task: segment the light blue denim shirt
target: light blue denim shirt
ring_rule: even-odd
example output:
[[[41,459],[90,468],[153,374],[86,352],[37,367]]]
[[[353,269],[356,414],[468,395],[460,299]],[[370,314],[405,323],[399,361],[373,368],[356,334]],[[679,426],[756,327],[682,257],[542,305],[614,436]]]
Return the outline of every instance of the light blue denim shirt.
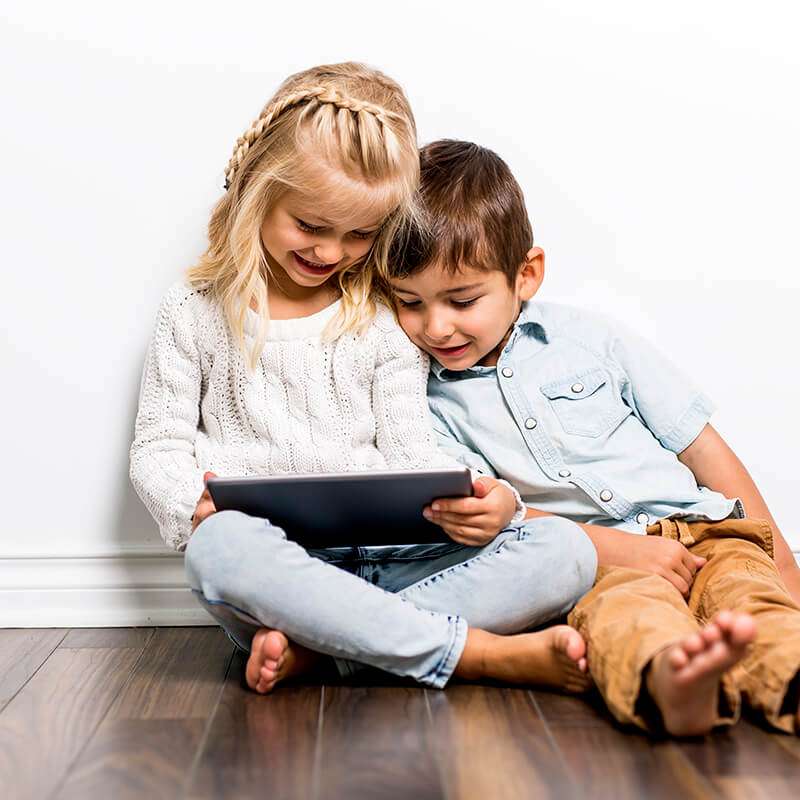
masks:
[[[555,303],[525,303],[496,367],[477,366],[455,373],[433,361],[427,390],[440,447],[479,472],[506,479],[518,489],[526,505],[580,522],[644,533],[646,526],[665,516],[715,520],[745,515],[740,502],[698,485],[693,474],[676,456],[694,441],[708,421],[714,406],[677,368],[646,341],[602,316]]]

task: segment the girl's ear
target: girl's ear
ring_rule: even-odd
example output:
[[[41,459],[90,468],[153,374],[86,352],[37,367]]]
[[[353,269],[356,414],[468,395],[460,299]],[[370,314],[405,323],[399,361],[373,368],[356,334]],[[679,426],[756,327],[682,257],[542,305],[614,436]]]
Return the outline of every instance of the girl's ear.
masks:
[[[533,247],[528,252],[517,276],[516,283],[516,287],[519,298],[523,301],[529,300],[537,293],[544,279],[544,272],[545,262],[544,253],[542,249],[538,247]]]

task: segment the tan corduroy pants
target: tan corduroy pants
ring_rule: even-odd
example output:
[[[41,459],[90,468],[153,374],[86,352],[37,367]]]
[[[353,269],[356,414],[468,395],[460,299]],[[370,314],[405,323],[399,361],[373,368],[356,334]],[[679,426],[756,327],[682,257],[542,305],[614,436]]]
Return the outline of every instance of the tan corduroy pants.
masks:
[[[707,558],[707,564],[697,573],[688,601],[665,578],[638,570],[616,567],[599,569],[593,589],[582,598],[568,620],[586,639],[591,673],[612,714],[622,723],[632,723],[652,732],[660,731],[660,716],[642,691],[644,672],[657,652],[694,632],[724,609],[750,613],[757,623],[757,637],[744,658],[722,677],[717,725],[733,724],[739,717],[742,702],[762,715],[770,725],[787,733],[795,733],[800,687],[800,607],[792,600],[775,566],[772,531],[767,521],[752,519],[728,519],[718,522],[692,522],[664,519],[648,527],[647,533],[679,540],[695,555]]]

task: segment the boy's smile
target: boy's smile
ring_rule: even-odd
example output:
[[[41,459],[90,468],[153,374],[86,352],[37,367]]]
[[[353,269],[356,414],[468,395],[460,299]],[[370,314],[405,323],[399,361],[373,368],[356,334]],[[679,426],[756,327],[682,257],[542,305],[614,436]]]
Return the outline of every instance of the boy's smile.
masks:
[[[512,288],[502,271],[486,271],[464,266],[453,272],[436,263],[404,278],[392,278],[391,286],[396,302],[398,319],[405,332],[416,345],[434,357],[442,366],[454,371],[461,371],[478,364],[485,366],[495,366],[520,310],[521,303],[534,295],[543,279],[544,255],[539,247],[530,249]]]

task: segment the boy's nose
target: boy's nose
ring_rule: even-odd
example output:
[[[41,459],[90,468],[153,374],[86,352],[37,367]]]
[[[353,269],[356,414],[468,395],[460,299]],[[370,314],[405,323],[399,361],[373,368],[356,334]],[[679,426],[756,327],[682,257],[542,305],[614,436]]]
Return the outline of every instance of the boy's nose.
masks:
[[[425,323],[424,330],[426,338],[433,343],[440,343],[445,341],[451,337],[454,331],[453,327],[444,317],[428,317]]]

